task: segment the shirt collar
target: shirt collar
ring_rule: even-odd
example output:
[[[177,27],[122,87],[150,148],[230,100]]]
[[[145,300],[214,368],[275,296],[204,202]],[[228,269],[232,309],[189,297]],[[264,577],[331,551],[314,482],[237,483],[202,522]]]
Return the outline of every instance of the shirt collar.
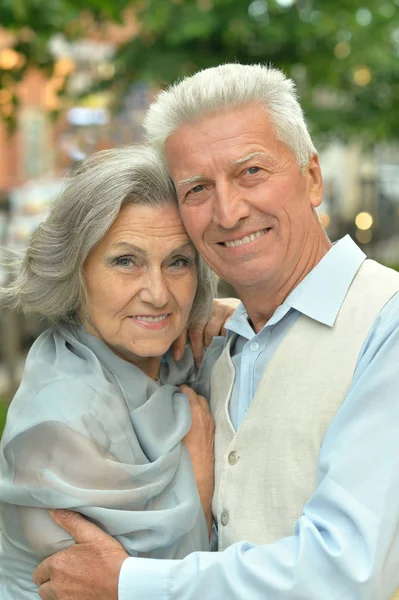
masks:
[[[313,319],[331,327],[333,326],[349,288],[357,272],[366,256],[348,235],[335,243],[323,258],[315,267],[293,291],[287,299],[292,308]]]
[[[331,327],[333,326],[348,290],[359,268],[365,259],[365,255],[348,234],[333,245],[323,258],[289,295],[281,306],[277,308],[267,325],[273,325],[284,317],[291,308],[319,322]],[[225,325],[226,329],[242,335],[243,329],[249,326],[247,312],[242,302]]]

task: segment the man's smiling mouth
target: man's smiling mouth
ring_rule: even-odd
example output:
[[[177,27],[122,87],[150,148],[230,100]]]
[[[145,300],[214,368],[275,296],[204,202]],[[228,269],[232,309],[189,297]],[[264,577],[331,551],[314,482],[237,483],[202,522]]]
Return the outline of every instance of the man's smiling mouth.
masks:
[[[271,229],[272,228],[265,228],[249,235],[243,237],[243,238],[231,241],[226,241],[221,243],[221,245],[223,245],[228,248],[238,247],[239,246],[250,243],[263,236],[267,231]]]

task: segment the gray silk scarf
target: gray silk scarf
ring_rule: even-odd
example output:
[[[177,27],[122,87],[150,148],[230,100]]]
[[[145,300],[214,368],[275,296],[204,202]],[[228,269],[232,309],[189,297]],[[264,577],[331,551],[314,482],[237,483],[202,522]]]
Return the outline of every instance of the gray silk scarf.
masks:
[[[47,329],[36,341],[28,356],[22,383],[10,407],[7,423],[0,447],[0,490],[1,514],[0,581],[9,580],[9,586],[0,587],[2,600],[13,597],[21,579],[31,586],[31,572],[40,559],[72,543],[66,533],[54,524],[48,514],[47,508],[68,508],[82,513],[123,544],[130,555],[163,558],[180,558],[195,550],[207,550],[209,546],[206,525],[189,456],[182,439],[192,425],[188,399],[177,387],[181,382],[194,386],[197,375],[189,348],[178,364],[167,354],[161,366],[159,384],[119,357],[101,341],[80,328]],[[202,388],[206,387],[212,365],[220,351],[213,349],[212,359],[203,363],[200,374]]]

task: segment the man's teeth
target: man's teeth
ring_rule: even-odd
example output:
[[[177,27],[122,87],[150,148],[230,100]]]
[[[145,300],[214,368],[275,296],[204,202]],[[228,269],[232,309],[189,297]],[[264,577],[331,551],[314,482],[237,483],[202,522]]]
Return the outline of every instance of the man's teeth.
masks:
[[[153,322],[159,322],[166,319],[168,315],[169,314],[166,314],[155,317],[147,316],[134,316],[135,319],[144,321]]]
[[[223,244],[227,247],[235,247],[252,242],[253,241],[265,234],[266,230],[267,229],[264,229],[238,240],[231,241],[227,241]]]

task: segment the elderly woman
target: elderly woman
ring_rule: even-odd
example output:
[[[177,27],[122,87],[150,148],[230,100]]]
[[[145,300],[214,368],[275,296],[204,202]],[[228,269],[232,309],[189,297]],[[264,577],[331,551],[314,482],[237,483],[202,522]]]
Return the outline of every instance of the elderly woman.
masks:
[[[206,395],[211,365],[220,350],[212,345],[197,373],[189,347],[180,361],[175,363],[168,349],[189,323],[193,325],[209,313],[215,286],[213,275],[197,253],[183,227],[173,197],[173,189],[155,154],[146,147],[126,147],[96,154],[71,175],[61,197],[31,240],[17,280],[1,294],[11,305],[46,316],[54,324],[37,339],[28,356],[22,383],[11,405],[0,449],[0,499],[2,503],[0,561],[0,600],[25,600],[39,597],[30,576],[41,559],[73,542],[51,519],[46,509],[63,507],[79,511],[118,539],[131,555],[174,558],[208,547],[208,533],[204,511],[210,516],[210,492],[196,487],[196,466],[186,448],[199,433],[191,429],[190,399],[177,387],[185,383]],[[204,400],[186,386],[191,402],[203,407]]]

